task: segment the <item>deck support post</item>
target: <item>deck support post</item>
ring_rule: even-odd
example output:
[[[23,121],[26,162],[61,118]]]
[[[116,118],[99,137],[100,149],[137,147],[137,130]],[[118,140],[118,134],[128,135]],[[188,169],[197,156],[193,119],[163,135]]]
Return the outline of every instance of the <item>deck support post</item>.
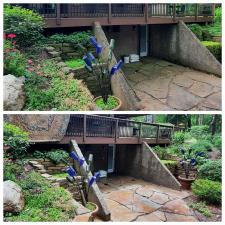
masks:
[[[198,4],[195,4],[195,21],[199,20],[198,19]]]
[[[141,143],[142,135],[142,131],[141,133],[142,129],[142,123],[139,123],[139,131],[138,142]]]
[[[160,125],[157,125],[157,132],[156,143],[160,142],[159,141],[160,129]]]
[[[61,10],[60,5],[62,4],[56,4],[56,25],[60,25],[61,23]]]
[[[112,9],[111,4],[108,4],[108,23],[111,24],[112,14]]]
[[[115,143],[117,143],[118,131],[118,119],[116,119],[115,124]]]
[[[148,22],[148,4],[144,4],[144,14],[146,25]]]
[[[176,20],[176,4],[173,4],[173,22],[177,21]]]
[[[87,123],[86,125],[87,119],[86,115],[84,115],[83,120],[84,118],[83,123],[84,123],[83,126],[84,130],[83,128],[83,141],[85,144],[86,140],[86,127]]]

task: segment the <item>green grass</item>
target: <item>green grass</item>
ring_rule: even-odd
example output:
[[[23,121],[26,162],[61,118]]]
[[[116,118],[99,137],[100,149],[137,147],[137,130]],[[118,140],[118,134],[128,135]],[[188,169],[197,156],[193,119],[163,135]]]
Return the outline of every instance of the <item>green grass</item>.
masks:
[[[160,161],[164,164],[177,164],[177,161],[173,160],[162,160]]]
[[[75,214],[75,207],[71,204],[72,199],[72,195],[62,187],[52,187],[50,182],[45,179],[38,173],[34,171],[26,172],[22,169],[23,168],[15,163],[12,164],[8,163],[4,165],[4,180],[10,178],[19,185],[21,186],[25,199],[25,207],[20,213],[16,214],[5,214],[5,218],[7,221],[30,222],[51,222],[55,221],[59,222],[70,221],[74,218]],[[14,174],[14,176],[8,174]],[[14,172],[16,168],[16,173]]]
[[[97,99],[96,103],[97,107],[103,110],[111,110],[117,107],[119,103],[118,102],[115,98],[112,97],[114,96],[110,96],[109,95],[107,104],[105,104],[102,98]]]
[[[83,67],[85,64],[83,60],[81,59],[69,59],[71,60],[66,60],[65,63],[68,67],[73,68],[73,69]]]
[[[52,178],[66,178],[67,177],[67,173],[60,173],[58,174],[51,175],[54,177]]]

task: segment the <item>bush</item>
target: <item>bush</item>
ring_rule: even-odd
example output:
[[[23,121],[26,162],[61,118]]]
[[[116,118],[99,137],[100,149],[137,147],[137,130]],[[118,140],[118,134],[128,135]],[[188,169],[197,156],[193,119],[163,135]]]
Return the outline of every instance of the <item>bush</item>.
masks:
[[[214,146],[220,150],[222,149],[222,140],[221,135],[215,135],[213,138],[212,142]]]
[[[196,36],[199,40],[203,40],[203,38],[202,34],[203,30],[202,26],[201,26],[198,24],[192,24],[188,25],[188,27]]]
[[[221,182],[222,180],[222,161],[220,160],[207,160],[204,164],[199,167],[198,172],[198,176],[203,179],[209,179],[207,180],[217,181]]]
[[[12,124],[8,123],[4,123],[4,144],[10,146],[9,155],[14,159],[20,159],[24,157],[26,153],[26,150],[29,146],[29,138],[28,133],[24,131],[20,128]]]
[[[26,71],[26,59],[22,53],[17,49],[16,50],[16,46],[12,44],[12,42],[8,40],[4,40],[4,73],[5,75],[10,74],[17,76],[24,76]]]
[[[4,171],[3,179],[4,181],[9,180],[13,181],[15,182],[17,178],[17,176],[19,176],[22,172],[23,168],[22,165],[18,164],[14,164],[7,162],[5,162],[4,165],[4,169],[3,173]]]
[[[57,164],[64,162],[62,161],[67,161],[69,157],[69,154],[65,151],[61,149],[55,149],[51,151],[46,153],[46,157],[50,159],[53,162]]]
[[[206,136],[207,136],[209,131],[209,126],[205,125],[201,125],[197,126],[192,126],[190,132],[191,136],[197,139],[203,139],[205,135]]]
[[[221,23],[222,21],[222,8],[221,7],[217,7],[215,11],[215,15],[214,22],[217,23]]]
[[[185,133],[181,131],[177,132],[175,132],[172,138],[172,143],[176,145],[179,145],[184,143],[185,137]]]
[[[208,41],[202,41],[202,44],[216,57],[218,61],[221,61],[221,56],[222,46],[220,42]]]
[[[154,151],[161,160],[165,159],[167,154],[166,149],[159,146],[156,146],[152,149],[154,149]]]
[[[190,207],[196,210],[201,213],[205,216],[207,217],[211,217],[212,215],[212,214],[205,203],[206,202],[196,202],[198,203],[194,203],[190,204]]]
[[[212,150],[212,146],[211,142],[205,139],[201,139],[203,140],[199,140],[195,143],[191,145],[191,147],[194,151],[195,152],[207,152]]]
[[[32,45],[40,39],[42,30],[43,30],[44,25],[43,18],[38,14],[34,12],[31,10],[16,6],[5,5],[4,10],[4,31],[7,35],[8,34],[12,33],[17,35],[16,38],[17,43],[22,47],[27,47]]]
[[[207,180],[199,179],[193,183],[191,187],[194,194],[195,195],[201,199],[209,203],[213,203],[220,204],[222,199],[222,184],[219,182]]]
[[[161,161],[170,171],[173,175],[177,175],[178,163],[177,161],[173,160],[161,160]]]

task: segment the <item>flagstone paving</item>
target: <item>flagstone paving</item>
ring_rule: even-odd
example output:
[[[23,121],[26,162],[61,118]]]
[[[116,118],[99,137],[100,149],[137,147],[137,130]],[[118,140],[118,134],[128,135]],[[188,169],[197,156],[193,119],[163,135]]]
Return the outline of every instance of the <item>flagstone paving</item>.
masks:
[[[194,215],[193,211],[189,207],[183,199],[191,195],[191,193],[186,191],[180,191],[160,186],[141,180],[130,177],[124,176],[114,176],[116,177],[109,178],[104,181],[98,182],[98,185],[103,194],[105,200],[111,214],[111,221],[153,221],[164,222],[168,221],[179,222],[191,222],[198,221]]]
[[[221,110],[221,78],[202,72],[162,60],[153,58],[146,58],[141,61],[143,62],[124,64],[123,71],[129,83],[134,90],[141,101],[139,106],[144,110],[151,110],[155,111],[168,110]]]

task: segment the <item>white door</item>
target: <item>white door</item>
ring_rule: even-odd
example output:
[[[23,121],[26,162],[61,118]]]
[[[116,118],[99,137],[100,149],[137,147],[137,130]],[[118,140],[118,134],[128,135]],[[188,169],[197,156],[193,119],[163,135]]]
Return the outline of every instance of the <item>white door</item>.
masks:
[[[140,34],[139,32],[140,36],[139,41],[140,41],[139,46],[140,44],[140,56],[143,57],[148,55],[148,25],[140,25]]]
[[[108,145],[108,168],[107,172],[109,173],[113,173],[115,169],[115,150],[116,146],[112,144]]]

